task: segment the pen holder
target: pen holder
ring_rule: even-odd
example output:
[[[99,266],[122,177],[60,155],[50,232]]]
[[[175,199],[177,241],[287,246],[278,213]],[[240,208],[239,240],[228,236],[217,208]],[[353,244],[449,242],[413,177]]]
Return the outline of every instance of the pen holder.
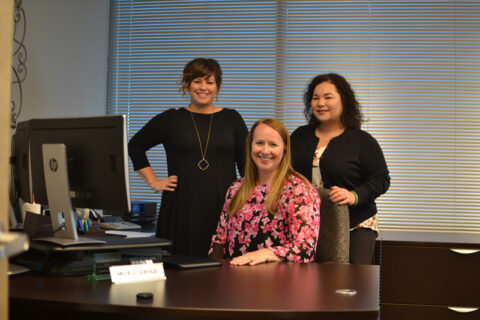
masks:
[[[87,236],[94,237],[105,237],[105,231],[100,229],[92,229],[94,230],[84,231],[79,231],[78,234],[80,234],[89,237]]]
[[[80,235],[96,237],[104,237],[105,235],[105,231],[98,228],[97,223],[91,221],[79,219],[77,221],[76,219],[77,229],[77,233]]]

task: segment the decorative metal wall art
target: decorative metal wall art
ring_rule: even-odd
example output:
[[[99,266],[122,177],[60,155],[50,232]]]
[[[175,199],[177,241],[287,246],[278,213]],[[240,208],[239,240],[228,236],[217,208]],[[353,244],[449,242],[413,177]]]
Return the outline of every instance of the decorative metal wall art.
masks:
[[[26,24],[25,13],[22,4],[22,0],[15,0],[14,24],[14,28],[12,69],[13,73],[12,75],[11,120],[11,127],[16,128],[17,120],[21,112],[23,100],[22,84],[26,78],[27,74],[26,59],[27,61],[27,51],[24,43],[26,31]]]

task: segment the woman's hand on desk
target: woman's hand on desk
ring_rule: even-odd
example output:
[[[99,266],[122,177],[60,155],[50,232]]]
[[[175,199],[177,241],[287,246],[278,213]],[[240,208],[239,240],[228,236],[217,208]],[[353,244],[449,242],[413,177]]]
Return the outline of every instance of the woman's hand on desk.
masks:
[[[281,261],[281,259],[277,256],[268,248],[264,248],[256,251],[250,252],[238,257],[233,258],[230,262],[230,264],[235,265],[251,265],[251,266],[263,263],[270,261]]]

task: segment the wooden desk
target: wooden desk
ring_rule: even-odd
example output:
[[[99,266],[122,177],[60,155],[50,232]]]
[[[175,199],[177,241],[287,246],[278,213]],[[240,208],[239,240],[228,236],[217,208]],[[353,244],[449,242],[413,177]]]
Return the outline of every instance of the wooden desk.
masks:
[[[31,274],[10,278],[10,319],[31,319],[42,314],[50,319],[130,319],[223,319],[377,319],[379,302],[379,271],[378,266],[319,264],[271,263],[254,266],[231,266],[225,262],[221,267],[185,270],[166,269],[167,280],[143,283],[114,285],[109,281],[90,282],[83,277],[48,277]],[[152,292],[155,296],[151,303],[138,303],[136,297],[137,292]],[[339,295],[335,290],[346,288],[357,290],[357,295]]]

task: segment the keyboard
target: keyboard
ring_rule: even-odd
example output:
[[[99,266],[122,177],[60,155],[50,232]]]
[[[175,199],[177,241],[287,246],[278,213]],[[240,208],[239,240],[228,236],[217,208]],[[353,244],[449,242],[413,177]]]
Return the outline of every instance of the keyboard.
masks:
[[[141,229],[141,226],[137,224],[131,222],[125,221],[118,221],[114,222],[102,222],[98,223],[98,226],[103,229],[108,230],[136,230]]]

